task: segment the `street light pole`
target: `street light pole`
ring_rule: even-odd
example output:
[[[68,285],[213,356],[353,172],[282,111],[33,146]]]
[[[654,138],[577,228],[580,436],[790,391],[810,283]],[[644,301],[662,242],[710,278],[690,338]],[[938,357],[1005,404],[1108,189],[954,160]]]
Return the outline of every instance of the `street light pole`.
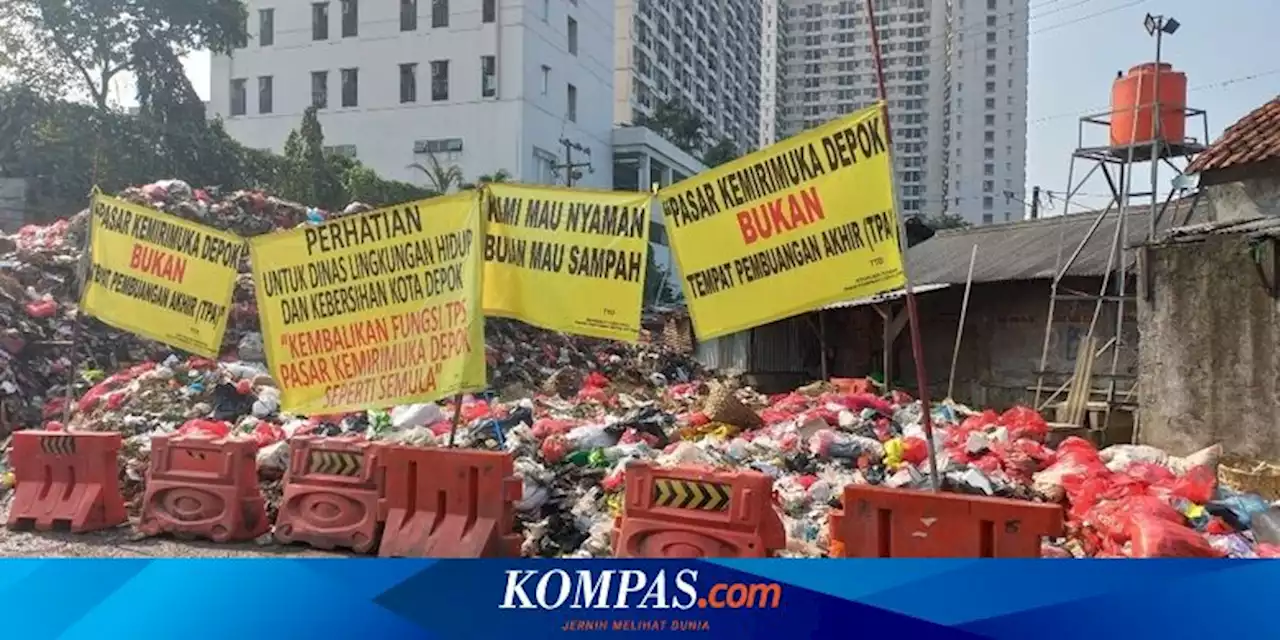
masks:
[[[1163,154],[1164,143],[1161,139],[1162,133],[1162,117],[1160,87],[1162,56],[1162,36],[1167,33],[1171,35],[1176,32],[1180,25],[1176,19],[1147,14],[1144,20],[1144,25],[1150,35],[1154,36],[1156,41],[1155,62],[1155,71],[1153,83],[1152,126],[1150,185],[1151,201],[1149,217],[1149,239],[1155,238],[1156,231],[1157,206],[1159,201],[1157,196],[1159,165],[1159,161]]]

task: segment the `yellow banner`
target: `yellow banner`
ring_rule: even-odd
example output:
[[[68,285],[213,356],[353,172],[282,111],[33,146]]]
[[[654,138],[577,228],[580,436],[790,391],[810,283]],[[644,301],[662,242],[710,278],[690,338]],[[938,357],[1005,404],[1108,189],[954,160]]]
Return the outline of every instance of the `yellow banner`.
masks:
[[[659,191],[669,239],[682,277],[686,299],[698,338],[706,340],[765,324],[839,301],[855,299],[902,287],[905,281],[893,195],[892,166],[879,104],[804,133]]]
[[[520,185],[492,184],[484,188],[488,227],[484,250],[485,265],[483,307],[486,314],[518,319],[545,329],[599,338],[636,342],[639,338],[652,200],[650,194],[629,192],[600,192]]]
[[[91,203],[90,270],[81,298],[82,310],[107,324],[205,357],[216,358],[219,354],[240,262],[246,251],[245,241],[237,236],[120,199],[96,194]]]
[[[260,318],[271,371],[281,389],[282,410],[302,414],[328,414],[431,401],[452,394],[476,390],[485,387],[484,328],[479,302],[482,230],[478,197],[470,193],[412,202],[252,239],[250,245]]]

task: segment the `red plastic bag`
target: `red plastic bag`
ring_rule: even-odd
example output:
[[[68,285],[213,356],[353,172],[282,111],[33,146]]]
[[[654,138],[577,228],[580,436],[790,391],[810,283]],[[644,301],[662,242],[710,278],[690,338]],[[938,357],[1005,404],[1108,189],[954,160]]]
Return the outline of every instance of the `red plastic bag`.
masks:
[[[1135,520],[1148,519],[1161,521],[1184,529],[1185,518],[1165,501],[1155,497],[1142,495],[1116,500],[1105,500],[1096,505],[1084,518],[1086,524],[1111,541],[1121,544],[1130,539]]]
[[[1126,476],[1152,486],[1159,485],[1177,480],[1177,476],[1167,468],[1158,464],[1147,462],[1137,462],[1129,465],[1123,472]]]
[[[265,447],[281,441],[285,439],[285,433],[280,426],[267,422],[260,422],[255,427],[251,436],[259,448]]]
[[[1280,558],[1280,545],[1264,543],[1261,543],[1256,546],[1256,552],[1260,558],[1273,559]]]
[[[461,418],[464,423],[470,423],[476,420],[490,417],[490,408],[487,402],[482,400],[471,403],[464,403],[461,410]]]
[[[602,388],[607,387],[610,383],[609,379],[598,371],[593,371],[587,375],[583,383],[583,388]]]
[[[1008,429],[1010,439],[1015,440],[1025,438],[1042,442],[1048,434],[1048,424],[1040,414],[1031,408],[1023,406],[1015,406],[1000,416],[999,423]]]
[[[222,421],[199,419],[194,419],[186,422],[177,430],[177,435],[181,436],[185,435],[202,434],[212,435],[215,438],[223,438],[228,436],[230,432],[230,427],[229,423]]]
[[[1219,558],[1224,554],[1213,548],[1207,539],[1193,529],[1160,518],[1145,514],[1135,514],[1131,521],[1129,531],[1132,544],[1130,557],[1139,558]]]
[[[1216,474],[1206,466],[1198,466],[1191,469],[1181,477],[1176,478],[1172,485],[1172,493],[1177,496],[1188,500],[1196,504],[1205,504],[1211,501],[1217,484]]]
[[[44,319],[50,318],[57,313],[57,303],[49,298],[37,301],[26,304],[26,312],[31,318]]]
[[[916,466],[923,464],[927,460],[928,454],[926,441],[921,438],[912,436],[903,439],[904,448],[903,446],[902,457],[903,461]]]

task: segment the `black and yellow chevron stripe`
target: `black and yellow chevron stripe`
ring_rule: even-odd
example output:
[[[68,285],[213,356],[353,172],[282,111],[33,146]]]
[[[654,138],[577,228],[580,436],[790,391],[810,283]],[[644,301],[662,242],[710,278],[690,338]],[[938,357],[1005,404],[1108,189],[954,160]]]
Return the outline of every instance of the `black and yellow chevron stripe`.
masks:
[[[72,455],[76,453],[75,437],[68,435],[58,435],[54,436],[45,436],[40,438],[40,445],[43,453],[51,455]]]
[[[308,473],[345,476],[358,476],[361,471],[363,455],[357,453],[338,451],[312,450],[308,458]]]
[[[654,506],[684,509],[691,509],[713,511],[724,511],[728,509],[730,498],[730,490],[727,485],[707,482],[690,481],[670,478],[655,478],[653,494]]]

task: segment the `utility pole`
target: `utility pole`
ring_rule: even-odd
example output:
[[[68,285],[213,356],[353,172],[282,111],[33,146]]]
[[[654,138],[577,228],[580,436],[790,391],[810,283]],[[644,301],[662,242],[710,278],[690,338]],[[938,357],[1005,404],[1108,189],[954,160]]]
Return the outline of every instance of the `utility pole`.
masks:
[[[1030,214],[1030,219],[1035,220],[1039,218],[1040,198],[1041,189],[1038,185],[1033,187]]]
[[[590,173],[595,173],[592,165],[590,148],[562,137],[558,141],[565,149],[565,160],[563,164],[554,165],[553,168],[558,171],[563,169],[566,173],[566,187],[573,187],[575,177],[582,176],[578,170],[584,168]],[[572,156],[574,151],[580,152],[586,156],[586,161],[575,163]]]

